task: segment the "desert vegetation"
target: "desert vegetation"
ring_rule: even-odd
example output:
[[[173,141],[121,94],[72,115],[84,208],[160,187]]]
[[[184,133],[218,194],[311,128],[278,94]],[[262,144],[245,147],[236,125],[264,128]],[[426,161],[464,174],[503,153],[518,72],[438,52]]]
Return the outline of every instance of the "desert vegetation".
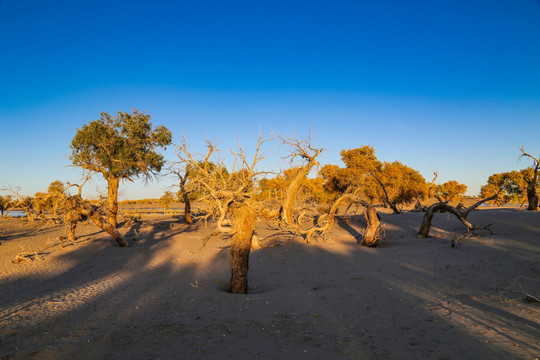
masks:
[[[272,137],[259,134],[255,149],[245,149],[240,144],[227,155],[212,142],[206,141],[207,154],[196,154],[191,151],[185,138],[177,146],[177,159],[169,162],[167,174],[177,179],[177,193],[167,190],[161,198],[152,201],[159,203],[165,214],[174,200],[184,203],[183,221],[188,225],[199,223],[215,228],[210,234],[201,240],[204,246],[210,237],[222,234],[232,239],[230,264],[232,274],[230,288],[231,292],[248,293],[247,275],[250,249],[261,247],[254,223],[260,220],[268,224],[276,234],[288,234],[302,237],[307,243],[324,239],[335,224],[337,215],[347,218],[350,211],[362,208],[365,223],[360,244],[370,247],[381,246],[384,232],[376,206],[388,208],[396,215],[402,213],[405,206],[415,204],[414,211],[425,212],[418,231],[418,237],[428,237],[434,215],[439,212],[447,212],[456,216],[466,228],[468,236],[478,229],[490,230],[490,225],[475,225],[468,220],[469,214],[484,203],[502,204],[511,202],[528,203],[528,210],[537,210],[539,160],[522,149],[519,157],[533,161],[533,166],[519,171],[512,171],[491,175],[481,192],[481,197],[466,208],[461,202],[468,187],[455,180],[436,185],[437,172],[430,183],[416,170],[398,161],[381,161],[376,157],[374,148],[368,145],[340,151],[344,167],[331,164],[320,166],[318,159],[324,148],[313,146],[311,137]],[[43,220],[64,221],[66,229],[66,238],[74,242],[78,222],[89,219],[115,239],[119,246],[125,247],[129,245],[117,228],[118,206],[118,189],[121,181],[129,181],[138,176],[157,177],[165,164],[165,159],[157,150],[172,144],[172,133],[163,126],[152,127],[150,115],[135,109],[131,112],[119,112],[114,116],[102,112],[100,119],[89,123],[78,129],[71,143],[71,162],[83,169],[84,181],[79,185],[53,181],[46,192],[38,192],[33,197],[21,195],[19,189],[7,188],[8,194],[0,197],[0,208],[3,216],[11,209],[17,208],[25,212],[27,221]],[[285,167],[279,172],[259,168],[268,144],[278,142],[286,150]],[[81,198],[82,187],[97,172],[106,180],[108,188],[106,201],[91,201]],[[191,204],[194,200],[199,204],[197,214],[192,214]],[[430,206],[421,205],[427,198],[435,198]],[[137,203],[150,203],[151,198]],[[77,189],[75,194],[70,194],[70,189]]]
[[[538,159],[521,148],[516,157],[533,163],[530,167],[490,175],[477,198],[466,198],[467,186],[456,180],[437,182],[437,172],[429,182],[416,170],[396,160],[382,161],[377,158],[373,147],[364,145],[351,149],[341,149],[342,164],[320,164],[319,160],[325,149],[314,145],[312,138],[258,135],[253,148],[244,147],[238,139],[236,148],[227,151],[212,141],[206,141],[204,153],[193,152],[187,139],[182,138],[176,148],[176,157],[167,162],[159,150],[172,144],[172,133],[163,126],[153,127],[148,114],[134,110],[130,113],[120,112],[114,116],[102,112],[101,118],[78,129],[71,143],[71,162],[82,169],[82,177],[77,183],[54,180],[46,190],[28,197],[17,187],[5,187],[0,198],[0,210],[5,224],[13,220],[6,216],[10,210],[23,211],[27,216],[17,221],[34,230],[25,235],[31,237],[45,229],[49,232],[40,249],[23,246],[11,256],[10,261],[19,268],[53,259],[59,248],[68,252],[80,245],[85,252],[91,241],[98,240],[94,247],[102,246],[103,253],[87,255],[94,261],[103,257],[103,268],[116,266],[151,278],[152,286],[165,281],[164,288],[147,294],[168,293],[172,288],[169,282],[154,276],[162,270],[172,274],[174,266],[189,274],[189,267],[184,263],[197,254],[208,261],[206,277],[191,277],[187,283],[192,291],[201,291],[208,286],[207,280],[213,276],[219,290],[235,294],[248,294],[246,310],[261,298],[261,271],[272,273],[263,279],[270,283],[281,266],[292,267],[299,258],[287,260],[297,243],[308,253],[327,249],[323,255],[314,256],[315,267],[303,262],[285,279],[280,277],[273,286],[280,289],[297,276],[300,288],[311,271],[313,278],[326,278],[329,254],[340,250],[328,246],[335,241],[348,248],[348,255],[337,257],[332,272],[345,270],[352,282],[386,274],[366,287],[366,295],[383,282],[386,290],[399,286],[393,280],[400,277],[403,285],[421,287],[418,283],[406,283],[424,264],[412,259],[425,248],[430,249],[431,271],[439,271],[442,251],[434,245],[447,240],[454,249],[466,240],[489,247],[490,242],[498,241],[498,247],[509,247],[496,237],[499,227],[515,230],[502,219],[515,213],[492,213],[483,205],[527,204],[527,209],[514,208],[521,214],[536,214],[538,199]],[[176,182],[157,199],[117,201],[121,181],[130,181],[139,176],[148,178],[166,175]],[[524,301],[537,303],[539,298],[532,275],[537,271],[533,267],[518,275],[512,286],[498,288],[499,294],[518,296]],[[93,200],[83,198],[82,191],[96,176],[105,178],[108,188],[107,195]],[[271,147],[280,149],[284,153],[279,171],[262,167],[265,156]],[[456,289],[435,290],[441,281],[428,281],[425,298],[431,298],[430,291],[439,291],[439,297]],[[380,302],[391,308],[409,297],[405,292],[392,301],[369,299],[368,304]],[[298,320],[295,324],[308,324],[312,330],[321,315],[318,311],[306,319]],[[280,319],[297,319],[297,312],[273,309]],[[484,249],[469,255],[466,250],[454,250],[463,252],[466,259],[476,264]],[[325,292],[318,301],[323,301],[334,293],[348,290],[351,284]],[[150,218],[135,209],[153,207],[159,215]],[[521,254],[520,261],[512,266],[521,269],[524,263],[521,258],[535,257],[533,250],[526,254],[511,248]],[[309,296],[322,288],[314,282],[304,289]],[[111,238],[122,248],[113,254],[108,244]],[[278,302],[288,296],[275,289],[277,296],[270,301]],[[260,268],[267,256],[272,264],[269,270]],[[174,302],[189,303],[197,297],[182,297]],[[385,261],[384,269],[373,275],[370,271]],[[268,311],[258,307],[251,316],[255,318]],[[313,301],[303,297],[301,308],[310,307]],[[144,285],[136,290],[145,293],[149,283],[142,280]],[[227,279],[223,278],[224,253],[226,258]],[[489,306],[503,308],[505,304],[491,301]],[[493,268],[483,263],[484,273],[492,273]],[[322,283],[329,289],[333,286],[334,279]],[[254,286],[250,277],[253,271],[258,275]],[[16,238],[4,232],[2,240]],[[525,240],[527,249],[535,249],[529,240]],[[167,262],[171,267],[154,272]],[[396,251],[397,258],[391,257],[387,251]],[[136,210],[128,213],[121,210],[129,207]],[[456,269],[451,276],[463,276]],[[370,304],[364,314],[373,313]],[[183,208],[180,214],[169,210]],[[485,350],[481,353],[489,357],[490,351]],[[379,290],[377,297],[386,299]],[[131,253],[129,247],[139,249]],[[353,257],[349,265],[347,256]]]

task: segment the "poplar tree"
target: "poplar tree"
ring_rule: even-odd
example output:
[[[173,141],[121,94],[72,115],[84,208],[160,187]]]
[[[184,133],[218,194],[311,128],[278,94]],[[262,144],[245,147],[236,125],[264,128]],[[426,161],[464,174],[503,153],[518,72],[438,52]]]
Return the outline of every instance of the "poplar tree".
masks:
[[[137,177],[143,176],[150,178],[157,175],[161,170],[165,162],[163,156],[156,151],[157,148],[164,147],[172,143],[172,132],[164,126],[157,126],[153,129],[150,114],[133,109],[131,113],[127,112],[119,112],[113,116],[105,112],[101,113],[100,119],[91,122],[78,129],[71,143],[72,154],[70,158],[73,164],[91,172],[101,173],[107,182],[108,188],[108,222],[116,228],[117,223],[118,201],[118,190],[120,181],[132,181]]]

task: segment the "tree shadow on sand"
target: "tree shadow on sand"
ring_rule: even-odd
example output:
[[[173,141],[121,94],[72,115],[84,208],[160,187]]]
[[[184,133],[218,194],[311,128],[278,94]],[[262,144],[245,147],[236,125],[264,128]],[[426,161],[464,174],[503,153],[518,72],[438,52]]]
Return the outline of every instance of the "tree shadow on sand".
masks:
[[[314,358],[416,359],[421,358],[525,358],[537,353],[540,334],[537,305],[499,300],[496,285],[509,279],[508,270],[531,276],[534,253],[527,263],[523,261],[524,254],[495,235],[470,242],[458,249],[453,249],[445,238],[417,239],[399,216],[382,215],[382,219],[392,231],[387,232],[387,245],[382,248],[358,247],[355,241],[357,230],[338,223],[346,237],[312,245],[284,238],[280,246],[265,247],[250,254],[249,295],[235,295],[222,291],[230,277],[226,238],[212,236],[204,248],[200,243],[212,229],[171,224],[169,220],[153,221],[140,227],[138,240],[128,248],[118,248],[104,235],[57,258],[72,265],[65,272],[44,278],[29,275],[2,283],[0,315],[1,354],[17,358],[65,358],[114,359],[149,358],[296,358],[308,355]]]

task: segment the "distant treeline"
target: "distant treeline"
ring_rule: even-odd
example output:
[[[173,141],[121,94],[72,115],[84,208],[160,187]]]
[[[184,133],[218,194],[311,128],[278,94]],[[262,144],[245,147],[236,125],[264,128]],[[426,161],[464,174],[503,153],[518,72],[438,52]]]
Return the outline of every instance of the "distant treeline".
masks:
[[[122,205],[126,205],[145,204],[155,204],[160,202],[160,199],[140,199],[138,200],[125,200],[118,202]]]

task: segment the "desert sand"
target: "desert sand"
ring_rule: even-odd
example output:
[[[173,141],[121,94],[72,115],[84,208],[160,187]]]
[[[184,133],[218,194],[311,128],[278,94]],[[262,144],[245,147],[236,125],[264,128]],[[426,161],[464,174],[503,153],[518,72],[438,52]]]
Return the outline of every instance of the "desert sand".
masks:
[[[482,208],[468,217],[476,224],[492,224],[493,234],[479,230],[480,236],[462,241],[457,249],[450,246],[454,234],[464,234],[465,228],[450,214],[436,214],[429,239],[416,238],[423,213],[381,214],[386,237],[383,248],[368,248],[358,245],[363,220],[360,215],[338,221],[326,240],[307,244],[301,239],[283,234],[274,237],[263,221],[257,223],[257,233],[264,248],[251,252],[248,296],[226,293],[230,274],[228,259],[230,239],[222,236],[212,237],[203,248],[202,241],[213,230],[200,223],[188,227],[176,217],[153,217],[134,227],[124,226],[120,229],[130,244],[130,248],[119,248],[109,236],[90,223],[80,224],[77,241],[61,246],[58,238],[64,230],[62,225],[27,224],[17,219],[0,219],[0,356],[4,359],[518,359],[540,359],[540,305],[525,294],[540,297],[540,212],[529,212],[514,208]],[[34,261],[12,262],[23,251],[38,252]]]

